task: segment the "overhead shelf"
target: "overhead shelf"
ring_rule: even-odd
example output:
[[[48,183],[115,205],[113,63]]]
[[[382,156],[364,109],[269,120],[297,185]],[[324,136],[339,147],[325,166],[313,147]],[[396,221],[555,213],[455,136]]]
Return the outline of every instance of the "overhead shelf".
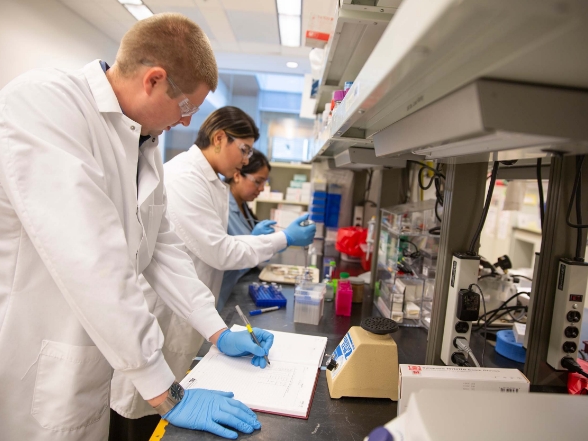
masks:
[[[375,134],[398,121],[479,78],[486,78],[572,88],[588,89],[588,11],[588,2],[580,0],[501,0],[412,0],[404,3],[395,15],[355,80],[344,100],[333,113],[330,131],[322,144],[330,146],[315,153],[315,159],[327,152],[336,137],[347,137],[351,133],[364,133],[364,141],[371,140]]]
[[[345,8],[353,5],[344,5],[339,9],[335,29],[333,35],[325,49],[325,58],[315,105],[315,113],[323,112],[325,104],[331,102],[333,90],[343,89],[345,81],[354,81],[366,61],[382,35],[393,14],[382,12],[372,12],[380,9],[372,7],[362,7],[363,10],[350,10]],[[391,10],[392,8],[383,8],[380,10]]]

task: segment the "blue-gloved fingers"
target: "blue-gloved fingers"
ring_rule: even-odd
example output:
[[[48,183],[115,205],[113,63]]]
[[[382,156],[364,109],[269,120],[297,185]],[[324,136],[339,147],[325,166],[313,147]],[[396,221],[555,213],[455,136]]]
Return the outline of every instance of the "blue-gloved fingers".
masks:
[[[234,399],[227,402],[232,406],[237,408],[249,415],[257,421],[257,416],[254,411],[253,412],[250,408],[240,401]]]
[[[305,221],[309,218],[310,214],[308,213],[307,213],[303,215],[294,220],[292,223],[300,224],[304,221]]]
[[[260,342],[261,346],[265,351],[265,355],[268,355],[274,341],[274,336],[271,332],[258,328],[253,328],[253,331]],[[254,354],[257,355],[262,355],[260,354]]]
[[[240,431],[244,433],[251,433],[255,430],[252,425],[248,424],[236,417],[228,413],[225,412],[218,416],[217,422],[222,425],[230,427]]]
[[[234,393],[217,390],[210,390],[210,392],[214,394],[223,396],[228,398],[232,398],[234,397]]]
[[[264,357],[253,357],[251,363],[253,365],[257,367],[259,367],[263,369],[267,366],[267,364]]]
[[[247,411],[241,407],[232,402],[226,402],[221,407],[221,414],[218,420],[219,423],[232,427],[246,433],[250,433],[254,430],[260,428],[261,426],[255,414],[250,414],[251,410],[247,408]]]
[[[218,436],[229,439],[236,439],[239,435],[234,431],[230,430],[211,420],[207,425],[206,430]]]

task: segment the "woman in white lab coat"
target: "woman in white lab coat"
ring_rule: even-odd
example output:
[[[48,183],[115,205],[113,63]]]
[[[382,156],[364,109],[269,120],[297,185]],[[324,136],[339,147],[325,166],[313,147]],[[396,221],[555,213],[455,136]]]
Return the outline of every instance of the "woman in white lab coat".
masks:
[[[229,200],[228,234],[232,236],[247,235],[251,234],[256,235],[272,233],[274,229],[271,225],[276,222],[259,221],[246,203],[256,199],[263,190],[271,170],[271,166],[266,156],[255,148],[253,153],[247,165],[243,167],[231,177],[227,178],[225,182],[230,185]],[[222,284],[217,302],[217,310],[221,310],[226,301],[230,296],[232,290],[241,277],[251,269],[249,268],[224,271]]]
[[[188,151],[180,154],[164,165],[169,215],[175,231],[184,242],[200,280],[206,284],[218,299],[224,270],[250,268],[271,258],[274,254],[290,245],[303,246],[312,243],[316,229],[315,225],[300,226],[307,216],[301,216],[283,231],[256,236],[252,235],[232,236],[227,234],[229,207],[229,186],[220,179],[219,175],[232,176],[247,164],[253,150],[252,144],[259,138],[259,132],[253,120],[239,108],[228,106],[216,110],[205,120],[199,131],[195,145]],[[153,313],[158,317],[163,316],[168,326],[164,330],[165,339],[163,351],[167,361],[178,377],[182,378],[203,342],[203,337],[184,321],[180,319],[158,300],[158,306]],[[133,385],[123,375],[116,375],[113,379],[111,406],[119,414],[133,419],[155,413],[136,392]],[[147,299],[157,295],[145,285]]]

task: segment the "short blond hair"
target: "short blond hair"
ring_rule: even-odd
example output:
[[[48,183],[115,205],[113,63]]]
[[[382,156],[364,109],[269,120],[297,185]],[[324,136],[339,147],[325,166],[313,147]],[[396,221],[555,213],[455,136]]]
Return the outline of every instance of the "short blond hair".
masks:
[[[142,65],[162,67],[184,93],[192,93],[201,82],[205,83],[211,91],[216,90],[218,79],[218,69],[211,45],[208,38],[198,25],[183,15],[175,13],[162,13],[137,22],[123,37],[116,58],[116,63],[122,76],[129,77]]]

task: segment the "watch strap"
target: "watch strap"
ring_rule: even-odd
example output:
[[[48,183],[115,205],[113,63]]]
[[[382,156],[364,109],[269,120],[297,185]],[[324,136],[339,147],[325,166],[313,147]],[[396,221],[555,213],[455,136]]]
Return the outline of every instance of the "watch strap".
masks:
[[[181,400],[183,396],[183,390],[182,386],[178,383],[174,382],[170,388],[168,389],[166,398],[163,402],[156,406],[153,407],[159,415],[163,416],[175,407]],[[179,398],[177,398],[177,393],[175,398],[171,391],[174,387],[182,391]]]

